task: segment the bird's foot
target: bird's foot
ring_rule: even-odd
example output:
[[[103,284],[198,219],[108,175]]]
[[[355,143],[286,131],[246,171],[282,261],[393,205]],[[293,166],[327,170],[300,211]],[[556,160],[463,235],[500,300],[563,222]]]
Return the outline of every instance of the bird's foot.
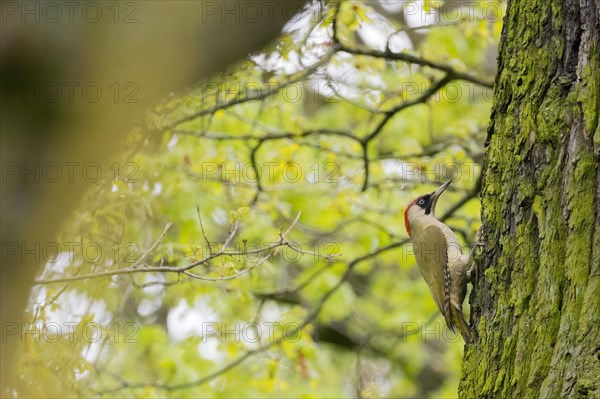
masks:
[[[484,241],[477,241],[473,246],[469,254],[471,262],[470,261],[470,266],[466,273],[467,277],[467,281],[471,282],[476,268],[476,265],[474,260],[474,256],[475,250],[479,247],[484,247],[488,244]]]
[[[474,254],[476,248],[480,247],[484,247],[488,244],[484,241],[477,241],[473,246],[470,251],[470,255],[472,259]]]
[[[470,282],[474,281],[473,280],[473,276],[475,271],[475,264],[473,263],[472,265],[466,272],[467,281]]]

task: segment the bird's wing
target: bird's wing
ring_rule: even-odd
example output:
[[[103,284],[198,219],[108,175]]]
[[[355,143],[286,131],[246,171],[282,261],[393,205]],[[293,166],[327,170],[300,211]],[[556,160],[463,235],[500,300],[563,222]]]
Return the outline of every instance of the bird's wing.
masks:
[[[449,328],[454,331],[451,319],[450,301],[451,279],[448,261],[448,243],[443,232],[438,226],[431,225],[426,228],[425,233],[427,240],[414,248],[417,263],[423,276],[430,288],[434,300],[438,308],[443,315]]]

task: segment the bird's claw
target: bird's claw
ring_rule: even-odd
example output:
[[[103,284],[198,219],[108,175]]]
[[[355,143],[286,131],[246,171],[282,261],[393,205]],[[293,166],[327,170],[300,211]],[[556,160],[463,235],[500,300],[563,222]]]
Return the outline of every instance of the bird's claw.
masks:
[[[477,247],[484,247],[488,244],[485,242],[476,242],[473,246],[470,251],[470,254],[472,257]]]
[[[468,269],[466,273],[467,281],[470,282],[472,281],[472,275],[474,270],[474,266],[472,266],[472,267]]]
[[[471,282],[474,273],[476,268],[476,265],[474,260],[474,256],[473,256],[476,249],[476,248],[480,247],[484,247],[488,244],[484,241],[477,241],[473,246],[470,251],[471,266],[466,272],[467,281]]]

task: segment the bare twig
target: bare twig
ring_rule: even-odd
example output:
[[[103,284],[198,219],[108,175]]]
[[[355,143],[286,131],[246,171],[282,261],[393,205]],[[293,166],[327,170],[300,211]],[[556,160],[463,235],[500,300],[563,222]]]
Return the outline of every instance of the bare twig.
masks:
[[[212,247],[210,242],[208,239],[203,225],[199,207],[197,206],[196,208],[199,222],[202,234],[208,249],[209,252],[212,256]]]
[[[163,240],[166,235],[172,224],[171,222],[170,222],[165,225],[165,227],[160,235],[155,241],[144,253],[131,267],[134,268],[140,265],[147,257],[158,245]]]
[[[250,254],[257,254],[269,252],[267,258],[275,248],[288,245],[285,237],[297,223],[301,215],[300,211],[285,233],[281,234],[279,240],[272,244],[265,247],[249,251],[245,250],[241,251],[227,251],[227,248],[235,235],[240,224],[237,220],[232,224],[228,235],[222,244],[219,251],[210,254],[199,260],[187,265],[178,267],[166,266],[150,266],[138,267],[137,263],[134,267],[130,267],[103,272],[80,275],[53,279],[44,279],[36,280],[33,284],[41,285],[84,280],[105,277],[110,277],[118,275],[129,275],[137,273],[153,273],[157,272],[164,273],[181,273],[197,279],[212,281],[228,280],[239,276],[246,273],[259,265],[257,264],[250,268],[235,274],[236,275],[216,278],[201,276],[189,272],[189,270],[219,257],[232,256],[246,256]],[[163,238],[171,224],[169,224],[161,236],[150,248],[155,248],[159,241]],[[259,264],[265,262],[264,258]],[[147,251],[146,255],[151,251]]]

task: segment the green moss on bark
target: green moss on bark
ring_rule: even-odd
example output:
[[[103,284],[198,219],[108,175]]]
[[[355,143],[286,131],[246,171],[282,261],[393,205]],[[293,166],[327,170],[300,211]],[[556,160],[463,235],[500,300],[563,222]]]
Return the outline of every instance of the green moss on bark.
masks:
[[[600,13],[591,2],[581,4],[574,0],[509,0],[501,43],[494,104],[488,134],[482,198],[482,222],[487,246],[478,259],[479,268],[470,298],[475,342],[466,349],[459,392],[461,397],[598,397],[600,368],[600,285],[598,281],[600,256],[600,176],[599,172],[600,142],[598,130],[600,71],[598,53]]]

